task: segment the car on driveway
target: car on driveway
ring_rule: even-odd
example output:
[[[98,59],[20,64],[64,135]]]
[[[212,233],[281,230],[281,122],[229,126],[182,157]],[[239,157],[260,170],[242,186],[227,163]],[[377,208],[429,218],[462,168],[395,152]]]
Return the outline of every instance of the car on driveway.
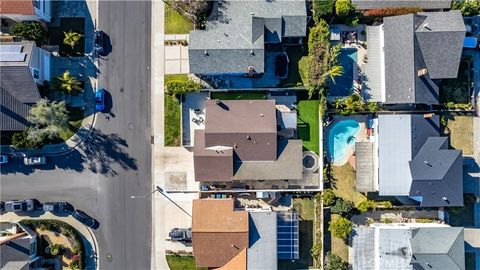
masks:
[[[22,212],[31,211],[35,210],[35,208],[37,204],[35,200],[33,199],[29,199],[25,200],[19,200],[9,201],[5,202],[5,212]]]
[[[6,155],[0,155],[0,164],[4,164],[8,163],[8,156]]]
[[[72,205],[67,202],[45,202],[47,203],[43,203],[43,211],[48,212],[50,212],[60,214],[72,214],[70,213],[74,212],[74,208]]]
[[[97,29],[97,30],[94,31],[94,45],[93,49],[94,53],[102,55],[105,51],[105,33],[102,31]]]
[[[32,156],[30,157],[24,157],[24,164],[27,165],[32,165],[30,166],[37,165],[42,165],[46,164],[47,161],[45,156]]]
[[[99,225],[98,221],[97,221],[84,212],[80,210],[75,210],[72,215],[73,215],[74,218],[86,226],[87,226],[93,229],[97,229],[99,226]]]
[[[105,89],[101,88],[100,88],[96,90],[95,95],[95,108],[96,110],[101,112],[105,110]]]
[[[172,241],[181,241],[190,242],[192,238],[192,232],[190,228],[187,229],[183,228],[174,228],[169,232],[169,236]]]

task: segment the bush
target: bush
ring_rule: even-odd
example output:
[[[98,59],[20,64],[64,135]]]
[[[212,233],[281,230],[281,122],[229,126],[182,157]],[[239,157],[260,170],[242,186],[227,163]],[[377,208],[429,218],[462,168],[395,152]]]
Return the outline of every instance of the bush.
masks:
[[[351,3],[351,0],[337,0],[335,4],[335,8],[336,12],[337,15],[343,17],[349,15],[354,9],[354,8]]]
[[[326,254],[325,259],[324,266],[324,270],[347,270],[348,268],[348,263],[344,261],[338,256],[329,252],[329,253]]]
[[[363,14],[366,17],[380,17],[395,16],[413,13],[421,12],[422,10],[419,8],[386,8],[384,9],[372,9],[364,11]]]
[[[46,34],[46,30],[41,23],[37,22],[17,22],[11,29],[12,34],[26,40],[32,40],[39,44],[36,45],[41,45],[45,40]]]
[[[201,85],[190,80],[186,82],[177,80],[171,80],[173,81],[168,81],[166,84],[166,93],[170,95],[185,94],[185,93],[194,92],[199,90],[203,88],[202,87]]]
[[[334,204],[336,199],[336,196],[332,189],[324,189],[322,193],[322,198],[321,196],[324,206],[330,206]]]
[[[353,208],[353,203],[350,201],[344,200],[341,198],[337,198],[335,204],[330,208],[332,213],[342,215],[344,215],[350,212]]]
[[[473,110],[473,105],[469,103],[459,103],[449,102],[443,105],[450,110],[466,110],[468,111]]]
[[[333,15],[335,4],[335,0],[314,0],[313,3],[313,14],[315,22],[318,23],[322,18],[324,19],[329,18]]]
[[[14,133],[12,137],[12,145],[17,148],[22,148],[31,149],[43,147],[44,143],[34,140],[30,140],[28,137],[28,129],[27,129],[20,132]]]
[[[322,243],[319,241],[317,241],[313,246],[311,250],[311,255],[314,260],[316,260],[320,257],[322,250]]]
[[[74,270],[77,269],[84,269],[81,266],[80,261],[81,260],[77,258],[73,260],[72,260],[69,265],[70,269]]]
[[[370,200],[365,200],[367,201],[363,201],[358,204],[357,209],[362,213],[364,213],[370,210],[380,206],[387,208],[392,208],[393,206],[391,202],[389,201],[380,201],[378,202]]]
[[[467,17],[471,16],[480,15],[480,1],[478,0],[453,0],[452,3],[452,9],[456,10],[460,10],[463,16],[467,16]]]
[[[51,245],[50,251],[51,255],[55,255],[54,256],[58,255],[62,253],[64,248],[62,245],[56,244],[52,246]]]
[[[328,229],[334,237],[340,238],[344,240],[346,240],[351,232],[353,228],[353,223],[347,219],[343,217],[338,217],[329,222],[329,227]]]

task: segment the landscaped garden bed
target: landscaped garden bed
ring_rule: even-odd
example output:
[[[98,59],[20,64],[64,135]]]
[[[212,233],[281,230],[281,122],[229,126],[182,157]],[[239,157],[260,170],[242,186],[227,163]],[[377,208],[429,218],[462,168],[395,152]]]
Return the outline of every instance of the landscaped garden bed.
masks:
[[[37,253],[41,256],[47,259],[51,258],[55,258],[59,259],[64,269],[85,269],[85,248],[80,233],[66,223],[55,220],[24,220],[19,223],[33,230],[38,234]]]

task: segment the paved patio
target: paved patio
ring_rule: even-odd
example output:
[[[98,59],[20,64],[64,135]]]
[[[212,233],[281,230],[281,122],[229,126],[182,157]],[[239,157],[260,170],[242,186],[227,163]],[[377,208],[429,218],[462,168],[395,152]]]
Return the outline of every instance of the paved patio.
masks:
[[[186,94],[183,102],[182,103],[182,146],[193,146],[194,131],[198,129],[205,129],[205,102],[209,95],[209,92],[199,92],[195,93]]]

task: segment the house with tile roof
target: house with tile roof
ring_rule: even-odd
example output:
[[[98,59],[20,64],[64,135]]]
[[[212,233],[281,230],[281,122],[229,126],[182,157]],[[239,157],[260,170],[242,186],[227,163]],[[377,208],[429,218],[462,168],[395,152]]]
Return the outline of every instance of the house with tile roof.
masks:
[[[305,0],[281,1],[260,1],[243,0],[239,1],[223,1],[215,3],[212,15],[206,24],[206,30],[194,30],[189,33],[189,64],[190,72],[196,74],[261,74],[265,72],[265,55],[268,44],[297,43],[306,35],[307,16]]]
[[[363,192],[378,192],[378,196],[393,196],[403,203],[425,207],[463,206],[463,157],[461,151],[449,148],[448,137],[440,137],[440,125],[438,116],[404,114],[402,115],[379,115],[375,127],[375,140],[367,143],[373,144],[368,153],[360,153],[356,158],[364,160],[373,160],[374,165],[367,168],[360,168],[360,162],[356,171],[357,175],[356,182],[357,190]]]
[[[444,224],[428,223],[403,223],[401,224],[373,224],[368,227],[361,226],[353,229],[352,238],[352,270],[410,269],[465,270],[465,251],[464,228],[460,227],[450,227]]]
[[[425,11],[439,11],[451,8],[451,0],[424,0],[420,1],[416,0],[352,0],[352,4],[355,5],[356,10],[382,9],[399,8],[417,8],[421,9]]]
[[[386,104],[439,104],[439,83],[440,79],[457,78],[466,30],[461,13],[457,9],[447,12],[425,12],[384,18],[383,24],[379,26],[367,26],[368,60],[365,70],[365,81],[362,94],[365,99]]]
[[[29,125],[27,118],[31,108],[41,97],[37,85],[43,85],[44,81],[50,80],[50,53],[36,46],[34,42],[27,41],[23,42],[8,42],[0,44],[0,67],[1,115],[1,122],[0,131],[19,131],[24,129]]]
[[[193,251],[197,267],[206,267],[210,269],[242,270],[276,270],[278,261],[282,259],[298,259],[298,214],[290,212],[279,212],[256,209],[249,211],[243,208],[236,208],[234,199],[198,199],[193,201],[192,234]],[[286,235],[292,239],[285,239]]]
[[[0,18],[4,19],[5,18],[10,19],[14,21],[37,21],[50,22],[52,14],[52,0],[2,0],[0,3]]]
[[[262,180],[279,180],[292,179],[301,180],[303,171],[302,162],[302,141],[295,139],[287,139],[277,135],[281,126],[277,118],[277,112],[276,101],[272,100],[206,100],[205,129],[196,129],[194,136],[194,162],[195,180],[203,183],[208,182],[213,184],[221,182]]]

